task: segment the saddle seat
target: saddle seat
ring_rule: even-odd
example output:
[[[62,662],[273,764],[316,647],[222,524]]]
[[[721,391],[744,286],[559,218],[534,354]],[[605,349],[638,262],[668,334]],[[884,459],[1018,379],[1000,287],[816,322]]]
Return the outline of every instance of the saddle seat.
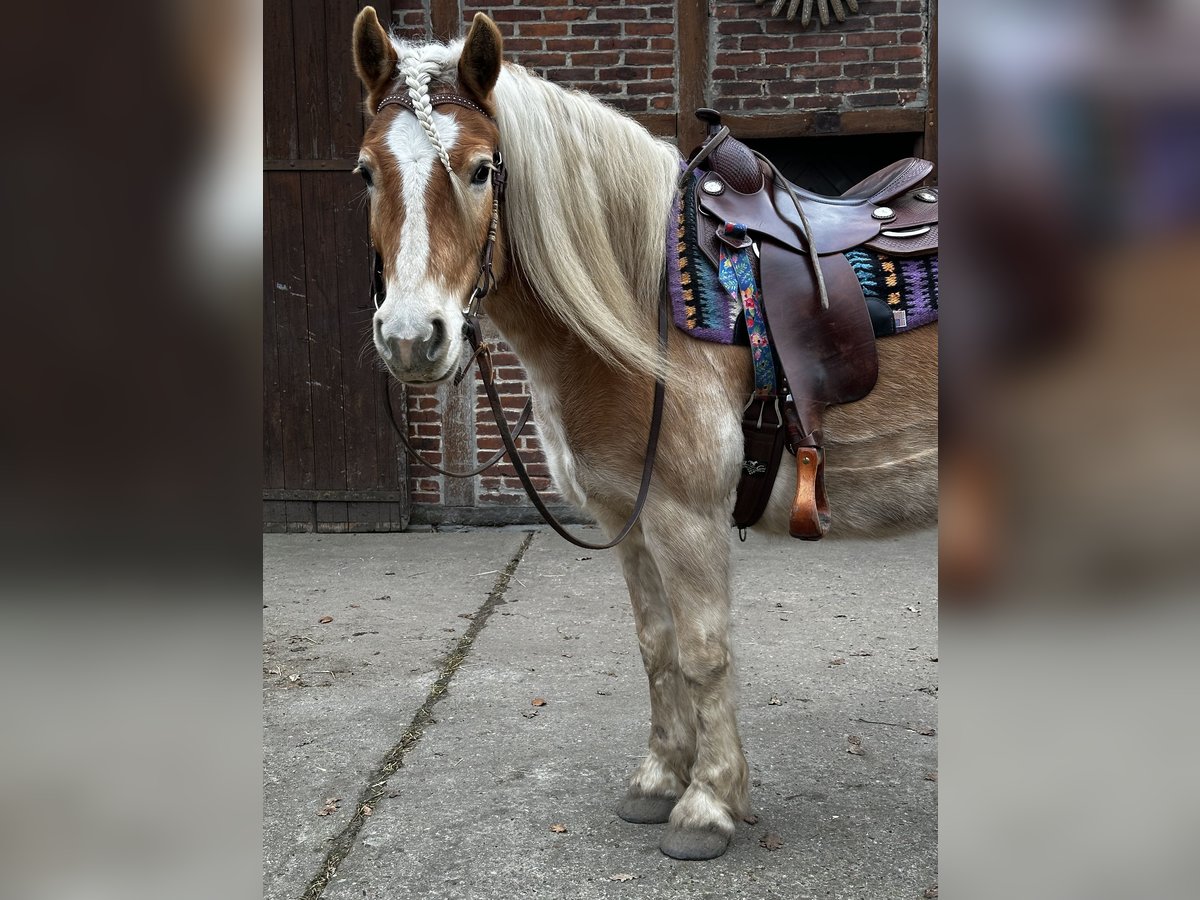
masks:
[[[752,398],[743,419],[747,454],[733,517],[740,528],[754,524],[765,509],[784,444],[797,458],[797,491],[790,522],[792,536],[819,540],[829,528],[830,515],[824,487],[821,415],[826,406],[861,400],[874,386],[878,372],[874,327],[859,281],[843,253],[860,246],[893,256],[921,256],[937,251],[938,191],[919,185],[934,169],[930,162],[914,158],[900,160],[871,175],[835,198],[817,194],[788,183],[773,165],[730,136],[713,110],[701,110],[696,115],[709,123],[710,137],[693,158],[693,165],[704,164],[688,190],[695,191],[696,229],[701,249],[714,265],[719,264],[725,222],[743,224],[757,259],[763,313],[784,384],[779,398]],[[781,415],[763,414],[767,406],[783,411]]]

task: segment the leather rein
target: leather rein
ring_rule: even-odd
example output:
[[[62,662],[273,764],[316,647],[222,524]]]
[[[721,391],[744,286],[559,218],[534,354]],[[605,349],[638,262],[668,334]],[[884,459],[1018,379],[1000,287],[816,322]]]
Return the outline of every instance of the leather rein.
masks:
[[[482,330],[483,302],[496,286],[493,263],[507,174],[502,155],[498,148],[493,155],[491,170],[493,198],[491,220],[486,240],[481,250],[479,274],[463,311],[463,332],[472,352],[467,362],[455,375],[453,382],[456,386],[466,377],[473,362],[477,367],[504,447],[480,466],[468,472],[454,472],[441,468],[422,457],[398,423],[392,405],[389,374],[384,375],[385,398],[389,421],[409,455],[422,465],[448,477],[465,478],[477,476],[499,462],[506,452],[529,499],[548,525],[569,542],[584,549],[595,550],[611,549],[626,538],[639,521],[648,497],[661,431],[665,399],[665,384],[663,372],[656,375],[652,413],[639,489],[631,514],[615,537],[606,543],[591,543],[573,536],[549,509],[534,485],[515,442],[528,422],[532,412],[532,399],[527,399],[518,420],[510,429],[495,385],[490,343],[484,340]],[[664,276],[658,307],[658,336],[661,355],[665,362],[670,322],[667,307],[667,282]],[[377,250],[373,250],[372,300],[377,310],[382,304],[385,293],[383,259]],[[474,110],[494,122],[493,117],[477,104],[459,94],[434,94],[429,99],[432,106],[451,104]],[[414,113],[412,100],[405,94],[389,94],[376,106],[376,113],[390,105],[398,105]]]

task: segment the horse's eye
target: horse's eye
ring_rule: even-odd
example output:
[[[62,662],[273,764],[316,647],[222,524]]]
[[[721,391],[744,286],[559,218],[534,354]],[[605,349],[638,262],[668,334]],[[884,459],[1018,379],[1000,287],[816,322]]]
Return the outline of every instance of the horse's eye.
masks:
[[[368,187],[373,186],[373,178],[370,170],[366,166],[359,164],[354,171],[357,171],[361,176]]]
[[[472,177],[472,184],[479,185],[484,184],[489,178],[491,170],[490,164],[486,163],[481,163],[474,171]]]

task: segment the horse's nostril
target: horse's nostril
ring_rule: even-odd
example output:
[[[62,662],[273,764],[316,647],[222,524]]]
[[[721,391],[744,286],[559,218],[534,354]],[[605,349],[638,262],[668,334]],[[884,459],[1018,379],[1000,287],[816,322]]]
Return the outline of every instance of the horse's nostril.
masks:
[[[432,321],[432,333],[427,343],[426,350],[427,355],[431,360],[435,358],[441,347],[445,339],[446,331],[444,321],[440,318],[435,317]]]

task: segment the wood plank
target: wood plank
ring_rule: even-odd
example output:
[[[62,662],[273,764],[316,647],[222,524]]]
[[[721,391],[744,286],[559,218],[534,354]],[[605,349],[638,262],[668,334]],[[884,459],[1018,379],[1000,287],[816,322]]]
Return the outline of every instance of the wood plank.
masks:
[[[405,530],[408,525],[408,517],[402,513],[402,505],[398,502],[383,502],[379,503],[348,503],[348,523],[351,530],[358,532],[396,532]]]
[[[678,148],[686,156],[704,140],[705,126],[694,115],[696,109],[709,105],[705,94],[710,70],[709,55],[709,3],[705,0],[676,0],[678,78],[676,130]]]
[[[353,22],[362,4],[356,0],[325,0],[327,63],[327,82],[329,125],[331,155],[336,158],[356,158],[363,131],[363,91],[353,66],[352,37]]]
[[[343,501],[314,502],[316,532],[322,533],[345,533],[349,531],[348,504]]]
[[[313,422],[314,465],[315,487],[333,489],[347,487],[339,306],[339,272],[335,244],[335,181],[352,177],[342,173],[308,172],[301,175],[305,256],[305,291],[307,304],[309,375]]]
[[[263,356],[263,380],[262,483],[265,488],[282,488],[284,484],[284,462],[285,444],[283,435],[277,350],[275,338],[276,330],[274,295],[275,273],[272,233],[269,215],[264,217],[263,286],[262,352]],[[269,178],[263,177],[264,210],[270,210]],[[280,522],[284,521],[282,507],[278,512]]]
[[[286,159],[296,157],[298,150],[296,94],[292,15],[292,0],[266,0],[264,7],[264,154],[269,157]]]
[[[445,42],[452,40],[465,33],[466,28],[462,21],[462,13],[459,0],[431,0],[428,4],[432,37],[437,40]]]
[[[633,115],[634,119],[654,135],[674,139],[677,131],[677,115],[669,113],[642,113]]]
[[[286,530],[290,533],[310,533],[316,530],[314,503],[307,501],[289,501],[284,503],[286,522]]]
[[[399,502],[405,498],[407,491],[394,489],[351,490],[345,489],[328,490],[324,489],[263,489],[262,494],[263,501],[273,501],[358,502],[380,503],[385,502]]]
[[[450,380],[440,386],[442,417],[442,467],[452,471],[466,471],[475,467],[475,378],[465,378],[457,387]],[[454,478],[443,476],[442,503],[448,506],[474,506],[476,501],[476,478]]]
[[[276,532],[286,530],[286,515],[283,502],[275,500],[263,500],[263,532]]]
[[[300,176],[296,173],[272,173],[267,176],[269,183],[268,221],[271,234],[271,259],[274,317],[272,337],[278,360],[278,392],[284,444],[284,487],[315,488],[311,392],[309,385],[308,332],[305,265]]]
[[[281,159],[263,158],[263,171],[349,171],[357,166],[357,149],[350,157],[338,159]]]
[[[370,297],[370,257],[363,186],[356,176],[347,175],[340,179],[333,176],[334,222],[334,243],[338,280],[338,307],[342,397],[344,421],[343,441],[346,455],[346,484],[348,488],[362,490],[380,487],[378,442],[375,434],[381,423],[386,428],[386,420],[378,421],[374,395],[380,374],[376,366],[376,355],[371,339],[371,325],[374,309]]]
[[[828,135],[903,133],[918,133],[925,129],[925,111],[922,107],[903,109],[855,110],[842,113],[824,111],[774,114],[761,116],[729,115],[722,116],[722,123],[729,126],[734,136],[743,139],[750,139]]]
[[[294,77],[296,86],[298,147],[295,158],[321,159],[334,157],[329,125],[328,58],[325,29],[325,0],[293,0],[293,36],[295,59]]]

